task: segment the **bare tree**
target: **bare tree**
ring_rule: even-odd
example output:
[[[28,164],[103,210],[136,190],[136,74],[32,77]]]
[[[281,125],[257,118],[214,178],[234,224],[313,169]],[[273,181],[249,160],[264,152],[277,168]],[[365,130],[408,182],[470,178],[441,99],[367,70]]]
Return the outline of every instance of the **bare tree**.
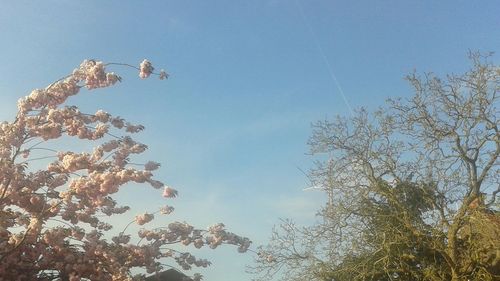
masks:
[[[324,220],[315,226],[300,228],[288,220],[276,228],[268,245],[262,248],[258,259],[250,271],[257,274],[257,280],[269,280],[274,276],[281,276],[283,280],[496,280],[500,277],[500,217],[498,213],[500,137],[498,99],[500,68],[490,62],[490,55],[470,53],[472,65],[469,71],[461,75],[449,75],[443,80],[430,73],[422,77],[414,73],[407,77],[416,94],[409,99],[388,100],[388,105],[371,114],[361,108],[353,118],[340,118],[316,122],[310,142],[311,152],[319,157],[315,167],[310,174],[312,184],[322,187],[329,197],[329,203],[318,213]]]

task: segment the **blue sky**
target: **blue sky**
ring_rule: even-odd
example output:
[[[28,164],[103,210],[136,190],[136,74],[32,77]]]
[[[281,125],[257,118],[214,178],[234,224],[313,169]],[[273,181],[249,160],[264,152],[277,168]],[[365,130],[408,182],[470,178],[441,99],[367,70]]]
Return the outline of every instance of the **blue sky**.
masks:
[[[140,80],[133,69],[112,68],[124,77],[123,83],[111,89],[85,93],[68,101],[88,111],[102,109],[146,126],[146,131],[138,137],[151,147],[145,157],[163,163],[158,177],[179,190],[181,196],[171,203],[177,208],[173,218],[190,222],[203,227],[222,220],[233,231],[250,237],[256,245],[265,243],[278,219],[288,217],[306,225],[314,220],[314,212],[325,202],[320,193],[301,191],[309,185],[301,170],[310,169],[313,158],[306,154],[311,122],[337,115],[349,115],[349,110],[333,77],[337,79],[350,106],[374,108],[381,105],[387,97],[411,95],[411,90],[402,77],[412,71],[430,71],[440,74],[464,71],[467,67],[467,50],[498,51],[500,46],[500,3],[496,1],[295,1],[276,0],[262,1],[48,1],[0,1],[0,120],[11,120],[15,113],[17,99],[37,87],[43,87],[69,72],[85,58],[136,64],[148,57],[158,69],[165,68],[172,75],[168,81]],[[252,280],[244,271],[253,258],[251,254],[240,254],[226,246],[218,251],[200,253],[213,261],[213,267],[203,272],[207,281]],[[158,192],[139,186],[129,186],[118,197],[133,206],[133,214],[165,203]],[[128,218],[118,218],[116,224],[124,224]],[[166,223],[172,218],[165,217],[157,224]]]

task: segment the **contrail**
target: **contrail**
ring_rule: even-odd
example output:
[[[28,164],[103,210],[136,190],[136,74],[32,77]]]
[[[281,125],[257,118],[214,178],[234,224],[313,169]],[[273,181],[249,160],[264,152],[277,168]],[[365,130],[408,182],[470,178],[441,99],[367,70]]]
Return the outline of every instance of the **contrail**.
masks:
[[[295,2],[303,21],[310,33],[321,55],[329,73],[343,100],[352,117],[355,114],[351,107],[338,80],[328,59],[317,36],[309,22],[308,22],[299,0],[296,0]]]

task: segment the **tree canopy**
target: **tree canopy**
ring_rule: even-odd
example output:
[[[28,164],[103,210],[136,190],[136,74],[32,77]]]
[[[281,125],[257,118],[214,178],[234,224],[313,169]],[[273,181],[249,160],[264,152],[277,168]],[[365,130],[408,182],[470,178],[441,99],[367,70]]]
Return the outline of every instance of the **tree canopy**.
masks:
[[[286,280],[322,280],[327,281],[362,280],[464,280],[500,280],[500,268],[499,161],[500,148],[499,113],[500,67],[491,62],[491,54],[470,53],[471,68],[461,75],[447,75],[444,79],[430,73],[423,75],[411,74],[406,77],[415,94],[407,99],[390,99],[385,106],[372,113],[360,108],[353,117],[316,122],[310,141],[311,153],[317,156],[315,168],[310,171],[311,184],[324,190],[329,202],[319,211],[320,223],[301,228],[288,219],[274,229],[269,244],[261,248],[255,265],[249,270],[257,275],[257,280],[271,280],[272,276]]]

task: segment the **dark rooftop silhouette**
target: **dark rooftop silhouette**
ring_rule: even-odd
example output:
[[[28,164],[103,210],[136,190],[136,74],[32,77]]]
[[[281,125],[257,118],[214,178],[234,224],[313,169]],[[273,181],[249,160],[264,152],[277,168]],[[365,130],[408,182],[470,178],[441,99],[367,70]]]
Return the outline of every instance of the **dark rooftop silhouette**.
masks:
[[[156,274],[146,277],[145,281],[191,281],[193,280],[182,273],[174,269],[168,269],[168,270],[160,272]]]

